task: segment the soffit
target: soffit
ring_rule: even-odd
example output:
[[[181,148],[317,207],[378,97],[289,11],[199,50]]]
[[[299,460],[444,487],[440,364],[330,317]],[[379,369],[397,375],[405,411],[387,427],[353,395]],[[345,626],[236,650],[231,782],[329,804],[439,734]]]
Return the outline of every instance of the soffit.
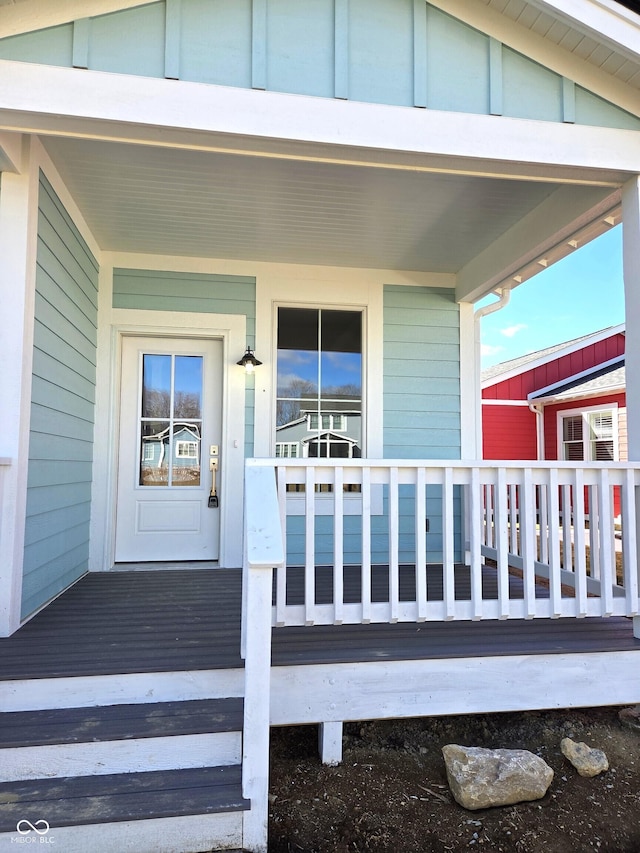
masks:
[[[455,273],[556,189],[556,183],[493,179],[311,162],[302,162],[210,152],[184,151],[116,143],[51,137],[43,142],[102,250],[339,266]],[[574,187],[575,193],[588,192],[588,188]]]
[[[634,56],[629,56],[622,50],[617,50],[614,45],[604,43],[603,38],[590,34],[586,28],[582,29],[564,20],[560,20],[558,16],[526,0],[479,0],[486,6],[510,19],[530,31],[554,44],[609,75],[635,88],[640,88],[640,60],[637,49]],[[611,3],[612,7],[619,6],[621,11],[640,26],[640,17],[633,12],[625,12],[622,7],[627,5]]]

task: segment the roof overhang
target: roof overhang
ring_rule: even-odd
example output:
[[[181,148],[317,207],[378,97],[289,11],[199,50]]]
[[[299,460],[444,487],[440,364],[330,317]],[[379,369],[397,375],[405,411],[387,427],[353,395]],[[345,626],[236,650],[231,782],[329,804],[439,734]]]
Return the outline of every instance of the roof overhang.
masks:
[[[621,186],[640,170],[637,132],[352,102],[0,61],[0,144],[14,170],[21,142],[14,134],[38,134],[103,251],[171,254],[428,272],[448,276],[459,301],[474,301],[507,281],[510,287],[619,221]]]

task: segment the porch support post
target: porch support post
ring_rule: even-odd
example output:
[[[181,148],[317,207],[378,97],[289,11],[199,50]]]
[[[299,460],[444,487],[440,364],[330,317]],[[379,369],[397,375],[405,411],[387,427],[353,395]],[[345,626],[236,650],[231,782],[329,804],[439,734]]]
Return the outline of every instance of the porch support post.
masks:
[[[336,766],[342,762],[342,744],[343,724],[340,720],[339,721],[325,722],[319,724],[319,747],[322,763],[331,766]]]
[[[623,268],[625,299],[626,333],[625,353],[626,375],[626,397],[628,432],[628,461],[640,462],[640,175],[636,175],[624,185],[622,195],[623,237]],[[640,489],[636,489],[636,533],[640,535]],[[634,637],[640,637],[640,617],[633,617]],[[640,565],[637,569],[640,576]]]
[[[21,171],[17,173],[3,172],[0,199],[0,340],[2,344],[2,369],[0,373],[0,399],[2,403],[3,428],[0,439],[0,456],[6,464],[0,465],[0,636],[9,636],[19,627],[20,619],[28,463],[35,288],[35,261],[37,238],[38,171],[30,158],[30,139],[23,139]]]

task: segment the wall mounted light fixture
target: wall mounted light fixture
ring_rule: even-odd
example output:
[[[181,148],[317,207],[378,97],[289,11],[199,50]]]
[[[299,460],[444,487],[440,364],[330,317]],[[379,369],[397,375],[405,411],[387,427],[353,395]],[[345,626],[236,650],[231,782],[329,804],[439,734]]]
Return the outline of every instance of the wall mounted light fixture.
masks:
[[[244,367],[247,374],[253,373],[256,367],[262,364],[255,356],[254,352],[247,346],[246,352],[243,356],[237,363],[240,366]]]

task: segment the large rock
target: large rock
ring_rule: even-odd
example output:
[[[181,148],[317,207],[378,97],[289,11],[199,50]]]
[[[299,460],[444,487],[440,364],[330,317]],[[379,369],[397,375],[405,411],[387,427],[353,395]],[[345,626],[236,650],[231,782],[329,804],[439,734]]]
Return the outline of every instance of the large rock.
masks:
[[[561,750],[563,754],[572,764],[578,772],[579,775],[585,777],[593,777],[609,769],[609,763],[606,755],[602,750],[598,749],[590,748],[586,743],[573,741],[571,738],[566,737],[561,740]]]
[[[457,802],[465,808],[473,810],[539,799],[545,795],[553,778],[553,771],[544,760],[526,750],[490,749],[449,744],[442,748],[450,789]]]

